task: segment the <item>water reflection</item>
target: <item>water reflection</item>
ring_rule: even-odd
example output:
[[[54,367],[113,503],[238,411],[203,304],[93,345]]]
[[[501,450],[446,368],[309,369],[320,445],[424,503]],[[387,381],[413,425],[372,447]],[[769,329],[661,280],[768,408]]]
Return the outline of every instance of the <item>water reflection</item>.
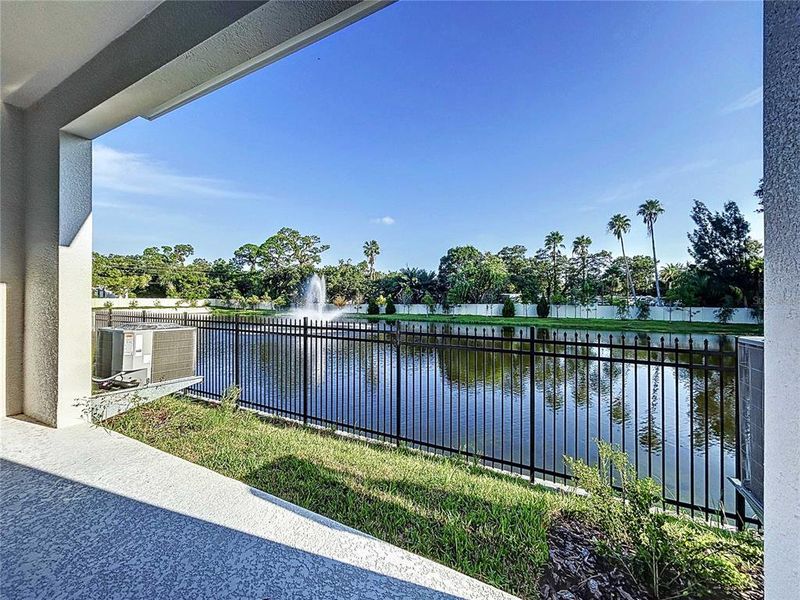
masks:
[[[539,474],[566,474],[563,454],[596,461],[596,438],[622,445],[642,473],[660,479],[668,498],[714,509],[725,496],[733,497],[725,476],[734,474],[736,434],[734,339],[712,336],[705,342],[682,336],[654,339],[643,336],[536,330],[532,349],[529,328],[462,327],[434,324],[407,326],[399,339],[394,325],[312,326],[307,340],[299,330],[257,328],[239,338],[241,399],[248,406],[300,418],[305,410],[311,421],[390,440],[398,434],[411,445],[435,451],[471,453],[487,464],[526,474],[532,462]],[[201,392],[220,393],[232,380],[233,336],[221,335],[199,344],[199,371],[206,376]]]

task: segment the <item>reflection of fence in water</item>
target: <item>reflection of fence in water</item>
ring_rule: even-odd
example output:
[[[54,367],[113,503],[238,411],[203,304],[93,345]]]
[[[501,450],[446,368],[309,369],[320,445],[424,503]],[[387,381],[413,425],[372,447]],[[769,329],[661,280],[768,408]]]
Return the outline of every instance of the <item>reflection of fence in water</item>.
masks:
[[[667,504],[710,516],[723,506],[731,519],[736,496],[726,477],[735,475],[738,455],[737,436],[736,352],[722,343],[681,344],[676,340],[563,333],[551,337],[547,331],[460,327],[353,322],[321,322],[252,317],[229,318],[206,315],[149,315],[144,311],[96,312],[97,325],[156,319],[189,324],[198,327],[198,370],[205,380],[191,391],[202,397],[218,398],[228,385],[240,385],[242,407],[438,453],[466,455],[486,465],[521,474],[538,476],[562,481],[569,476],[563,455],[597,462],[595,439],[602,439],[623,446],[640,473],[659,479]]]

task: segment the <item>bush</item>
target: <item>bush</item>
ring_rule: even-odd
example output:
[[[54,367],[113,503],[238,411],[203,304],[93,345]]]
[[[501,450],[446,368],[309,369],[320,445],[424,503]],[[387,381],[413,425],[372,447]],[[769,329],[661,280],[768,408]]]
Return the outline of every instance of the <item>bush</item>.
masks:
[[[378,304],[374,298],[371,298],[368,303],[367,314],[372,315],[377,315],[381,312]]]
[[[396,307],[392,299],[390,297],[387,301],[385,308],[385,314],[389,315],[396,314]]]
[[[544,296],[541,296],[537,304],[537,314],[539,318],[547,318],[550,313],[550,304]]]
[[[113,307],[113,302],[109,301],[105,301],[103,305],[105,308],[110,309]]]
[[[650,305],[648,301],[641,299],[636,301],[637,315],[637,320],[650,320]]]
[[[336,307],[340,309],[344,307],[345,306],[347,302],[344,296],[340,295],[336,295],[332,300],[332,302]]]
[[[613,298],[611,301],[611,305],[616,307],[616,315],[617,319],[623,320],[627,320],[629,315],[629,309],[628,302],[627,298]]]
[[[129,307],[134,308],[138,306],[138,301],[134,299],[129,301]]]
[[[629,463],[627,454],[605,442],[598,442],[599,466],[590,466],[581,461],[565,457],[580,487],[588,492],[589,517],[603,532],[605,538],[598,542],[600,552],[617,562],[657,598],[680,597],[707,598],[726,598],[736,591],[749,588],[752,584],[748,571],[761,560],[761,551],[754,537],[747,533],[737,534],[709,527],[683,517],[670,516],[656,508],[660,503],[660,484],[649,478],[639,479],[635,468]],[[613,473],[621,490],[621,498],[609,484]]]
[[[734,308],[730,306],[724,306],[717,309],[714,313],[715,317],[718,323],[722,324],[726,324],[730,321],[733,316],[734,312]]]
[[[436,304],[434,299],[430,293],[426,292],[422,299],[422,303],[426,306],[428,314],[434,314],[435,312]]]
[[[502,311],[502,316],[508,318],[515,317],[515,305],[512,299],[507,297],[504,301]]]
[[[730,296],[726,296],[721,307],[716,310],[714,314],[718,323],[727,324],[732,318],[734,314],[734,300]]]

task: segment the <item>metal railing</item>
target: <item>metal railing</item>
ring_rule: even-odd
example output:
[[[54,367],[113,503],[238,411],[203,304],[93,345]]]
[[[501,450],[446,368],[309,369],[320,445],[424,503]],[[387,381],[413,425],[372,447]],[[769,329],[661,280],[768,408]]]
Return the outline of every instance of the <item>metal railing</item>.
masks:
[[[564,456],[597,463],[596,439],[606,441],[625,449],[640,475],[653,477],[661,483],[665,506],[708,518],[723,517],[738,524],[755,521],[728,480],[739,471],[736,343],[721,339],[715,343],[618,336],[539,331],[532,328],[455,327],[441,324],[393,324],[356,321],[330,322],[288,318],[232,317],[197,314],[110,310],[95,312],[96,327],[143,321],[177,322],[198,327],[198,372],[205,380],[190,390],[193,395],[216,400],[232,384],[241,388],[240,406],[268,414],[443,455],[460,455],[483,465],[526,476],[565,482],[571,477]]]

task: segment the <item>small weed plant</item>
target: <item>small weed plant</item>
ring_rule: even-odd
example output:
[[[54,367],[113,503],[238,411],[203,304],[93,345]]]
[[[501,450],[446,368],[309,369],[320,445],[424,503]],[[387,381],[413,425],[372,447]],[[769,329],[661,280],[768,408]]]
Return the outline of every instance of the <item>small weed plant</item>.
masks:
[[[660,485],[651,478],[638,478],[636,470],[629,462],[626,453],[604,442],[598,442],[599,465],[594,466],[566,457],[579,486],[588,492],[589,518],[603,531],[604,539],[598,543],[600,552],[622,566],[634,578],[649,589],[655,598],[663,600],[679,598],[735,598],[737,593],[753,585],[749,573],[761,559],[760,545],[752,534],[724,532],[686,518],[666,514],[656,508],[660,503]],[[619,493],[611,486],[612,476],[620,488]]]

